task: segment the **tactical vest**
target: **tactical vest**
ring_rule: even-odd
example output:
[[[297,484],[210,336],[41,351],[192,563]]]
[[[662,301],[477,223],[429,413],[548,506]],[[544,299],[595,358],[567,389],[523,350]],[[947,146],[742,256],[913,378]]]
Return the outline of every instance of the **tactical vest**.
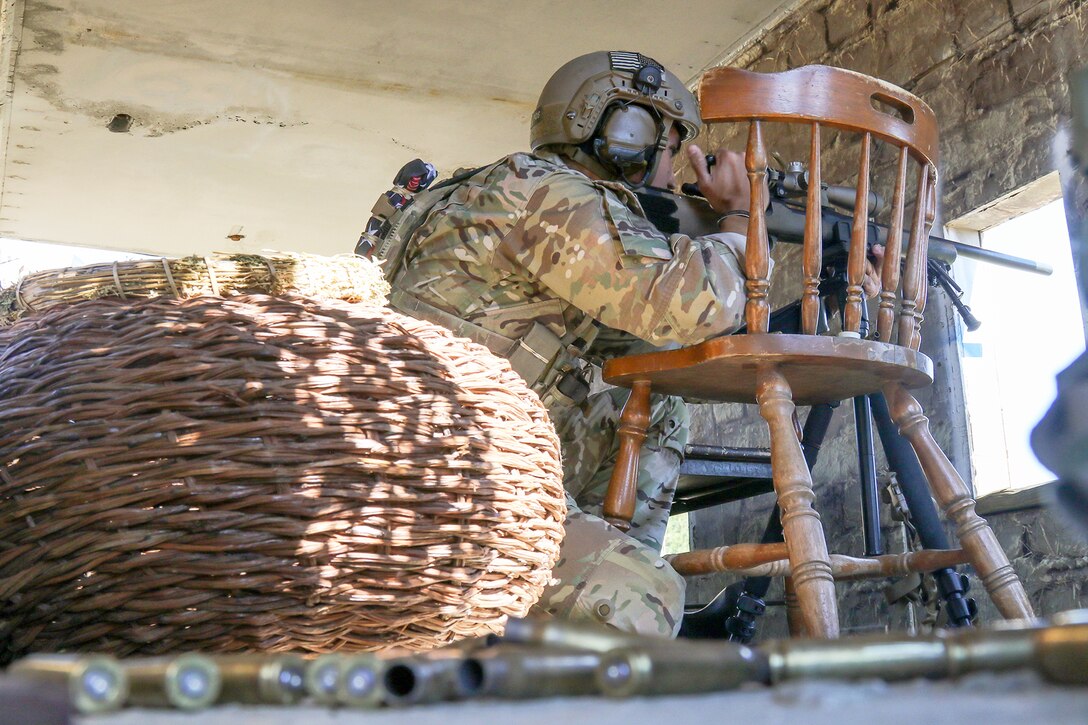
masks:
[[[375,255],[383,260],[384,275],[391,285],[390,306],[406,314],[450,329],[453,333],[485,346],[493,353],[507,359],[512,367],[539,396],[547,409],[575,405],[585,400],[590,388],[582,357],[597,335],[597,323],[586,315],[581,324],[560,337],[543,324],[534,323],[523,337],[516,339],[505,336],[433,306],[397,286],[396,279],[404,264],[414,233],[425,223],[430,212],[449,198],[461,183],[488,173],[498,165],[506,162],[505,158],[495,163],[460,174],[416,195],[412,204],[397,212],[391,217],[389,231],[376,248]]]

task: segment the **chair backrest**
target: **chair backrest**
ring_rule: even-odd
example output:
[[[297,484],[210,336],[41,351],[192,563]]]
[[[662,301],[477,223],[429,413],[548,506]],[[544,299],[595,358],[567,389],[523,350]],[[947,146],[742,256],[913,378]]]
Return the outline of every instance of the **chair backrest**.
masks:
[[[871,162],[874,138],[897,148],[897,162],[877,321],[878,339],[917,349],[920,343],[919,329],[926,300],[928,234],[934,220],[938,136],[935,115],[924,102],[894,85],[847,70],[823,66],[806,66],[779,73],[760,73],[731,68],[718,68],[704,74],[699,90],[703,119],[708,122],[748,122],[746,165],[752,193],[746,252],[747,295],[746,322],[750,335],[769,331],[767,201],[768,158],[764,124],[781,122],[806,124],[810,127],[807,202],[802,266],[803,286],[801,297],[802,332],[816,333],[819,305],[819,286],[823,253],[821,207],[821,129],[832,128],[861,134],[852,234],[849,246],[843,331],[858,333],[861,321],[867,226],[870,213]],[[901,259],[909,170],[915,168],[913,212],[902,275],[895,261]]]

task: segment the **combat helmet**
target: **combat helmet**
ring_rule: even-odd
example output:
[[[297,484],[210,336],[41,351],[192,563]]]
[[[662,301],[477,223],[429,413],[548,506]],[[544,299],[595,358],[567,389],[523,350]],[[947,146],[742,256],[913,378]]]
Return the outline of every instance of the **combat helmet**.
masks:
[[[666,147],[670,121],[678,124],[683,140],[694,138],[702,127],[696,100],[679,79],[653,59],[639,53],[622,51],[598,51],[575,58],[558,69],[545,85],[532,118],[530,130],[530,146],[534,152],[546,146],[572,146],[586,149],[604,163],[620,171],[653,165],[656,150]]]

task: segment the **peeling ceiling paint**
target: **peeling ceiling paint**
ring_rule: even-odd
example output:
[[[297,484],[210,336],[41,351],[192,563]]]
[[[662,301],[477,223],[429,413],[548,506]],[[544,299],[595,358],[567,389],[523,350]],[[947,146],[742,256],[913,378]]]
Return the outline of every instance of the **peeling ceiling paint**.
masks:
[[[488,0],[460,4],[422,0],[407,5],[316,0],[301,3],[282,0],[177,0],[167,3],[138,0],[2,0],[8,24],[4,34],[17,44],[6,116],[0,224],[1,236],[174,255],[215,251],[279,249],[331,254],[350,251],[374,201],[402,164],[419,155],[448,173],[525,148],[528,119],[540,88],[554,69],[579,53],[606,48],[636,49],[655,57],[683,78],[694,77],[787,2],[755,3],[738,0],[694,0],[663,5],[655,0],[510,3]],[[132,117],[127,132],[111,133],[107,128],[118,113]],[[241,240],[226,238],[241,226]]]

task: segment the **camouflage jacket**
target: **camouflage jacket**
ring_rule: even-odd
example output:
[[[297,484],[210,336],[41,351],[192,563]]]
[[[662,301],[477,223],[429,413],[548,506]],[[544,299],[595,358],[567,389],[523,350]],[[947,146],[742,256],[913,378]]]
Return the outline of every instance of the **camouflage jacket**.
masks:
[[[513,155],[484,168],[460,184],[446,202],[434,208],[408,241],[403,267],[394,278],[393,285],[430,305],[509,338],[519,339],[536,320],[560,337],[583,326],[588,315],[601,324],[655,345],[695,343],[730,331],[742,324],[744,301],[744,235],[724,233],[695,238],[660,233],[647,219],[635,194],[619,182],[595,180],[567,165],[559,155],[545,152]]]

